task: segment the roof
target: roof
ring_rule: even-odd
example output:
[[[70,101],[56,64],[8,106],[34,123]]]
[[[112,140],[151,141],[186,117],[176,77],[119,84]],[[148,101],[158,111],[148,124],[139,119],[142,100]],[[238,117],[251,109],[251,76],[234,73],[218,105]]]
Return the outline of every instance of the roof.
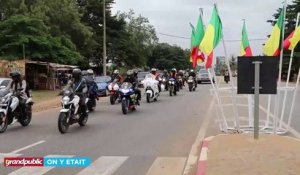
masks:
[[[26,60],[26,63],[35,64],[49,66],[52,68],[59,70],[67,70],[76,68],[79,66],[69,65],[61,64],[46,62],[36,61]]]

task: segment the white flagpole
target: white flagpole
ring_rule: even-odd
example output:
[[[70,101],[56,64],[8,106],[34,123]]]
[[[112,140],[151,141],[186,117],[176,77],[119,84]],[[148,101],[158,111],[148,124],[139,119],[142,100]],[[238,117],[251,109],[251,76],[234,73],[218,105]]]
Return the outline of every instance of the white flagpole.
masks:
[[[281,84],[281,78],[282,70],[283,54],[283,47],[281,47],[280,56],[279,70],[278,83],[278,90],[276,98],[275,114],[274,121],[274,134],[278,133],[277,132],[277,128],[279,116],[280,106],[280,102],[281,88],[280,90]],[[284,13],[283,22],[282,31],[281,42],[283,45],[285,29],[285,24],[286,12],[287,0],[285,0],[284,5]]]
[[[292,117],[294,110],[296,97],[298,90],[299,85],[300,73],[300,69],[299,67],[298,73],[295,89],[293,95],[292,103],[290,113],[289,115],[287,127],[288,127],[287,130],[289,130],[290,125]]]
[[[287,89],[289,86],[290,77],[292,64],[293,60],[294,50],[294,48],[291,52],[289,64],[288,73],[285,89],[283,104],[283,110],[282,108],[280,123],[279,128],[283,127],[282,126],[283,119],[285,110],[286,103],[287,93]],[[296,24],[295,29],[295,31],[298,26],[299,22],[299,17],[300,13],[298,13],[297,16]]]

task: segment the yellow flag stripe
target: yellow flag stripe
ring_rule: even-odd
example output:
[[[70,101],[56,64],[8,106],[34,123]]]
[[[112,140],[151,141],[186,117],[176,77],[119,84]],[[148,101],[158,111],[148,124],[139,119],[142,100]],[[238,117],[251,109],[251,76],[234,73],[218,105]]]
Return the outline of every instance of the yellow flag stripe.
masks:
[[[281,37],[279,36],[281,35],[280,28],[279,29],[278,25],[275,25],[273,29],[270,37],[267,42],[263,48],[264,54],[268,56],[273,56],[276,50],[279,48],[280,40]]]
[[[300,40],[300,27],[297,27],[294,33],[292,38],[290,38],[290,39],[289,42],[290,40],[290,45],[289,50],[293,50],[296,46]]]
[[[203,39],[200,45],[200,50],[203,52],[207,55],[208,55],[213,51],[214,47],[215,30],[213,25],[209,24],[207,28]]]

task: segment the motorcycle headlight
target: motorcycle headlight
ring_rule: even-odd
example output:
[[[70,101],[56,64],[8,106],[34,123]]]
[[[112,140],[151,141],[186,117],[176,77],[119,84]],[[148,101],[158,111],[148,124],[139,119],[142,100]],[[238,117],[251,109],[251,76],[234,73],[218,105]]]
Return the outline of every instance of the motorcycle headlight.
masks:
[[[70,99],[68,96],[64,96],[66,97],[63,97],[62,101],[64,105],[67,105],[69,103]]]
[[[173,82],[172,80],[172,84],[175,84],[174,80]]]
[[[119,87],[116,83],[113,88],[115,91],[119,90]]]
[[[172,81],[169,81],[169,84],[172,84]]]
[[[112,88],[112,84],[109,84],[108,86],[108,90],[111,91],[113,87]]]

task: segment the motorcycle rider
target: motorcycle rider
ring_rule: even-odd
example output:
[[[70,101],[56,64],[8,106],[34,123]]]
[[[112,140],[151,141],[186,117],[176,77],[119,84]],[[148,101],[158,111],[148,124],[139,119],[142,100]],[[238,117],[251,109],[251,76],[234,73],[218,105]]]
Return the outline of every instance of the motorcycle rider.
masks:
[[[128,70],[127,73],[127,75],[123,82],[127,82],[132,84],[133,88],[134,91],[137,96],[137,104],[140,105],[139,101],[141,100],[141,91],[138,89],[137,84],[138,86],[137,71],[132,70]]]
[[[10,75],[13,81],[10,89],[13,93],[17,93],[16,97],[17,96],[20,102],[21,112],[22,110],[22,117],[25,117],[26,115],[26,102],[28,99],[28,98],[30,95],[27,88],[27,84],[25,80],[23,78],[22,80],[21,74],[17,71],[13,71],[15,72],[11,72]]]
[[[97,85],[94,79],[94,71],[92,69],[88,69],[85,74],[85,71],[81,71],[84,72],[83,75],[84,73],[83,77],[85,80],[87,84],[89,96],[91,98],[96,98],[98,101],[99,99],[97,95],[98,86]]]
[[[184,79],[184,75],[182,70],[179,70],[178,73],[178,78],[180,75],[182,79],[182,83],[184,87],[185,86]]]
[[[226,83],[230,81],[230,78],[228,69],[226,69],[224,73],[224,80]]]
[[[153,74],[153,79],[157,80],[159,82],[158,85],[158,89],[160,93],[161,91],[161,81],[159,81],[159,74],[157,73],[157,69],[156,68],[152,68],[151,71],[152,76]]]
[[[76,68],[75,68],[72,73],[72,78],[68,83],[66,87],[64,89],[72,88],[74,91],[74,93],[80,97],[79,105],[83,116],[85,117],[88,115],[87,110],[86,100],[88,89],[86,81],[82,76],[82,72],[80,69]],[[84,73],[85,75],[85,72]]]
[[[178,77],[176,68],[172,68],[171,72],[170,73],[170,78],[176,79],[175,80],[175,85],[176,91],[179,91],[179,88],[177,78]]]
[[[196,74],[192,68],[189,73],[189,76],[192,76],[195,83],[195,87],[197,87]]]
[[[120,83],[122,80],[122,78],[119,73],[119,70],[115,69],[117,70],[114,70],[113,74],[111,76],[112,81],[114,81]]]

